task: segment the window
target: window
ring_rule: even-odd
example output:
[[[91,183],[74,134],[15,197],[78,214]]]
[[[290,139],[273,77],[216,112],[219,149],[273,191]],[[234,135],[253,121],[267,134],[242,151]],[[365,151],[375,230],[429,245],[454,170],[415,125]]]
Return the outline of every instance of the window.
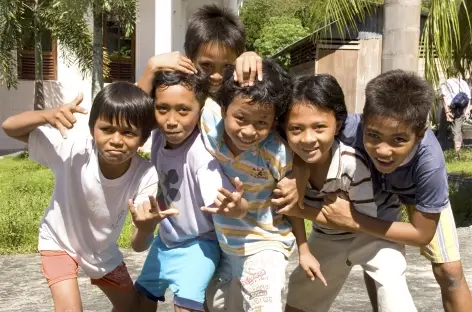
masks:
[[[124,81],[135,82],[135,32],[126,37],[126,32],[117,19],[109,16],[105,18],[104,27],[104,47],[106,48],[110,61],[110,70],[109,77],[105,77],[107,82]]]
[[[53,39],[50,31],[46,29],[41,29],[41,36],[42,51],[43,63],[43,80],[57,80],[57,44],[55,39]],[[35,62],[34,39],[34,33],[32,29],[26,36],[23,42],[24,44],[22,48],[18,53],[18,78],[25,80],[35,80]],[[25,10],[24,17],[25,20],[32,20],[32,12],[28,10]]]

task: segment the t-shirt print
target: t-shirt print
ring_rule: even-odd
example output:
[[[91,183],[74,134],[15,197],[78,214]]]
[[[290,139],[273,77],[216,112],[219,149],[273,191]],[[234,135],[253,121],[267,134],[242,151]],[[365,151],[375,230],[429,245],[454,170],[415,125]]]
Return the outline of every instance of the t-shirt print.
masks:
[[[166,210],[170,208],[178,208],[172,203],[179,201],[181,197],[179,190],[180,180],[178,173],[175,169],[170,169],[167,173],[161,170],[157,170],[158,174],[159,182],[159,186],[157,194],[157,202],[160,210]],[[161,226],[163,227],[166,232],[171,233],[173,229],[170,223],[172,223],[171,219],[166,219],[170,222],[161,222]]]

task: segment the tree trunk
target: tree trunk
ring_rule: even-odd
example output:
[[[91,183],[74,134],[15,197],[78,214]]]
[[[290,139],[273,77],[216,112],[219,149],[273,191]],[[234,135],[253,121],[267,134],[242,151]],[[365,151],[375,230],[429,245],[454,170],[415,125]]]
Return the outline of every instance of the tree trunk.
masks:
[[[103,71],[103,12],[100,1],[94,1],[93,10],[93,57],[92,80],[92,102],[98,92],[102,89],[104,84]]]
[[[418,68],[418,58],[419,48],[420,28],[421,0],[385,0],[383,11],[384,16],[382,50],[382,73],[395,69],[400,69],[417,72]]]
[[[34,99],[34,110],[41,110],[45,108],[44,98],[43,77],[43,65],[42,48],[40,23],[38,13],[39,15],[39,0],[35,0],[34,13],[33,11],[34,25],[34,38],[35,62],[35,66]]]

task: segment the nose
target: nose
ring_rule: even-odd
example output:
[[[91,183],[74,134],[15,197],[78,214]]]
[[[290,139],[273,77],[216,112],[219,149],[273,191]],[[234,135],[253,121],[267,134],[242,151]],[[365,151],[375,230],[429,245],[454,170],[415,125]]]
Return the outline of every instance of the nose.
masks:
[[[307,130],[304,134],[301,139],[301,143],[308,145],[311,145],[317,142],[317,138],[315,133],[312,132],[314,131]]]
[[[218,82],[218,83],[222,81],[223,78],[221,73],[219,72],[214,72],[210,77],[210,79],[214,82]]]
[[[177,127],[178,123],[175,117],[176,117],[174,113],[172,111],[169,115],[168,120],[167,118],[166,124],[167,128],[172,129]]]
[[[252,138],[256,135],[256,131],[253,125],[251,124],[249,124],[241,129],[241,133],[244,139],[248,138]]]
[[[376,148],[376,152],[379,157],[389,157],[392,155],[392,151],[389,145],[385,143],[379,143]]]
[[[111,144],[116,145],[121,145],[122,143],[122,136],[118,131],[114,133],[111,139]]]

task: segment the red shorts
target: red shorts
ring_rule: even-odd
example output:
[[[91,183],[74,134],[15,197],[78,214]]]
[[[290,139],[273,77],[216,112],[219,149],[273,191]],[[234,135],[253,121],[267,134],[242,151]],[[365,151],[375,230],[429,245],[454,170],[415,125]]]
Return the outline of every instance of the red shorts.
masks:
[[[64,280],[71,279],[77,279],[78,267],[78,263],[64,251],[54,251],[44,250],[40,252],[42,264],[42,272],[46,279],[49,287]],[[120,290],[127,291],[133,289],[133,282],[127,270],[125,263],[123,261],[120,265],[100,279],[91,279],[91,284],[101,286],[108,287]]]

